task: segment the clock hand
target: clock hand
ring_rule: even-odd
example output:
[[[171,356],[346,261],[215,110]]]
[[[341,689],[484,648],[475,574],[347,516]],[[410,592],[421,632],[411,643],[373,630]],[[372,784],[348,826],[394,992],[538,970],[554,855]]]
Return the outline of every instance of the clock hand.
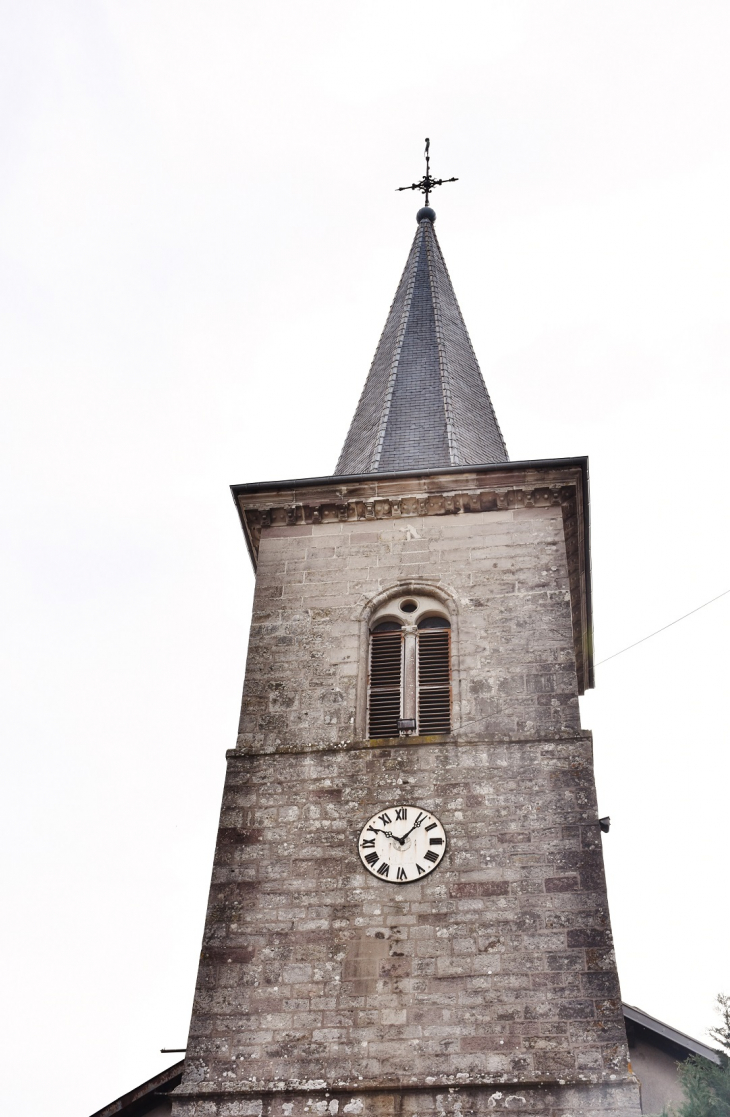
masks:
[[[423,818],[418,818],[414,824],[411,828],[400,840],[402,845],[405,840],[415,829],[419,828],[424,820]]]
[[[393,839],[403,844],[404,839],[400,838],[396,835],[389,831],[384,830],[370,826],[368,826],[368,829],[374,832],[383,834],[385,836],[390,839]]]

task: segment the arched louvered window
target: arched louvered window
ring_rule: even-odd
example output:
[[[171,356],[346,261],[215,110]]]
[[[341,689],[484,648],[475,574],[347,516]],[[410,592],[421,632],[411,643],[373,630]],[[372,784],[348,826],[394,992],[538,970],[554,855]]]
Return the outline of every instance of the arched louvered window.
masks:
[[[442,615],[433,615],[434,602],[427,598],[410,599],[394,603],[379,610],[370,633],[368,685],[368,734],[370,738],[395,737],[401,733],[425,735],[451,733],[451,630],[449,620]],[[379,619],[384,611],[392,617],[394,612],[404,614],[403,620]]]

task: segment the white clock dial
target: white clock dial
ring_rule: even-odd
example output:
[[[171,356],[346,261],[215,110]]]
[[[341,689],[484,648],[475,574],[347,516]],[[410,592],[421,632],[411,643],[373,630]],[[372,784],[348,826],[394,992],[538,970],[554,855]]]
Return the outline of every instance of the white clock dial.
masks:
[[[414,805],[386,807],[370,818],[363,828],[358,839],[358,849],[361,860],[369,872],[383,880],[399,884],[405,884],[422,878],[434,870],[442,860],[446,847],[446,834],[440,822],[431,812]]]

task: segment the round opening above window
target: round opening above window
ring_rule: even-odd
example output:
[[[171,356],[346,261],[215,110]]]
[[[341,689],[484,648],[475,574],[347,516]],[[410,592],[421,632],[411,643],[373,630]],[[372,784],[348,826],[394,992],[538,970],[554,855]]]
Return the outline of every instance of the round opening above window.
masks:
[[[417,610],[418,606],[417,602],[411,599],[406,599],[400,603],[400,608],[402,612],[408,613],[412,613]]]

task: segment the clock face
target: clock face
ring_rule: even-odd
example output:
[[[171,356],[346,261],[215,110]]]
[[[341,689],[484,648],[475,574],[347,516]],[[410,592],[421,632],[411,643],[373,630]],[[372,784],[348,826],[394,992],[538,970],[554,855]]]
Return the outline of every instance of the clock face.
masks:
[[[404,884],[420,879],[434,870],[443,858],[446,847],[446,835],[441,823],[432,813],[416,806],[390,806],[371,817],[362,829],[358,841],[359,856],[369,872],[383,880],[399,884]]]

